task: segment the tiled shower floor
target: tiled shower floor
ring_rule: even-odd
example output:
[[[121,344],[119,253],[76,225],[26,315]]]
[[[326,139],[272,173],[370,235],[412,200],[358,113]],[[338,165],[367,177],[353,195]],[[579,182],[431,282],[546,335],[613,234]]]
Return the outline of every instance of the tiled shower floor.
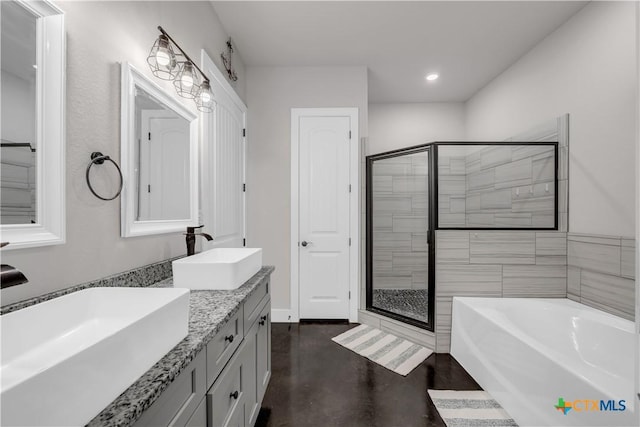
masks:
[[[427,289],[373,289],[373,307],[379,308],[414,319],[424,322],[428,322]]]

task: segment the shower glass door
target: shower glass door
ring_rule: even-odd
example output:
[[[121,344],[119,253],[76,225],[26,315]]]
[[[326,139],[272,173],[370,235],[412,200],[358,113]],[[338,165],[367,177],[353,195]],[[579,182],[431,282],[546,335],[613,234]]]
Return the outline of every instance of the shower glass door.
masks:
[[[432,253],[433,239],[430,208],[432,158],[431,147],[421,147],[397,151],[367,157],[367,309],[371,311],[428,329],[433,327],[432,296],[433,274],[432,267],[433,257]]]

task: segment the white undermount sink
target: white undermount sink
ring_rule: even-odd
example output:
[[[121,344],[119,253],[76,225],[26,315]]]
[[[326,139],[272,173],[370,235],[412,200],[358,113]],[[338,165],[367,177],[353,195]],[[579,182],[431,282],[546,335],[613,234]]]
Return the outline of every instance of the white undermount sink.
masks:
[[[121,288],[87,288],[0,317],[1,339],[0,403],[1,407],[0,425],[5,426],[84,426],[149,369],[188,334],[189,289]]]
[[[262,266],[262,248],[215,248],[187,257],[172,262],[174,286],[200,290],[205,289],[232,290],[239,287],[259,271]]]

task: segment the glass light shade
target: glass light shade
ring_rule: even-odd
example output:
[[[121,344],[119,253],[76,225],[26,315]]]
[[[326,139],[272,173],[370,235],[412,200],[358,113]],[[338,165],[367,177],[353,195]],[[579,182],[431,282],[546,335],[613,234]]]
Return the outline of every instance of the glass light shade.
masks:
[[[168,39],[164,34],[161,34],[155,42],[147,59],[147,61],[154,76],[166,80],[173,80],[176,76],[177,72],[176,67],[177,64],[175,55]]]
[[[176,77],[174,81],[174,85],[178,94],[184,98],[195,99],[200,90],[199,79],[199,75],[192,63],[187,61],[181,64]]]
[[[195,99],[198,110],[207,113],[212,112],[215,106],[215,102],[213,98],[213,94],[210,87],[209,81],[205,80],[202,83]]]

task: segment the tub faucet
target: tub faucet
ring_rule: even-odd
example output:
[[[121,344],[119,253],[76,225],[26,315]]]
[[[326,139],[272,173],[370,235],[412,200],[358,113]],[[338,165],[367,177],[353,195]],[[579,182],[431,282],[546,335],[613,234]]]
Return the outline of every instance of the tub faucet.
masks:
[[[195,251],[195,246],[196,236],[200,236],[204,237],[208,241],[212,241],[213,237],[206,233],[202,232],[196,233],[195,230],[204,227],[204,224],[196,227],[187,227],[187,231],[185,234],[186,238],[187,252],[187,256],[194,255]]]

